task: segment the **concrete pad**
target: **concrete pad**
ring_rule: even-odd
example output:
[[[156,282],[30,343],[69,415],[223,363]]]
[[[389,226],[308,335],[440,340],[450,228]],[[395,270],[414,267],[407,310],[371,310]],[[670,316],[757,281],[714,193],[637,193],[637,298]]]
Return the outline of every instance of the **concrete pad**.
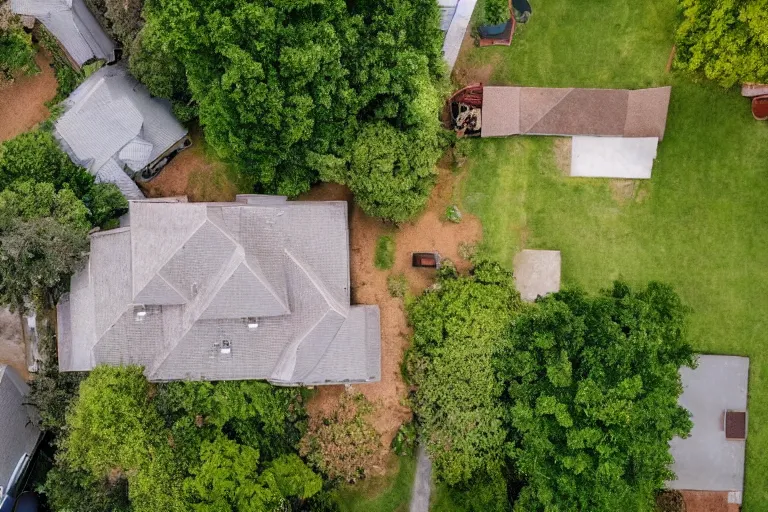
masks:
[[[574,136],[572,140],[571,161],[571,176],[578,177],[618,178],[629,179],[650,179],[654,160],[657,153],[658,137],[639,138],[609,137],[592,137]]]
[[[477,0],[458,0],[453,16],[448,26],[443,45],[443,56],[448,66],[449,73],[452,70],[456,61],[463,41]]]
[[[523,300],[533,302],[539,296],[543,296],[560,290],[561,272],[561,256],[560,251],[544,250],[522,250],[514,259],[514,277],[517,289],[520,293]]]
[[[749,366],[749,359],[745,357],[708,355],[700,355],[698,369],[680,368],[684,392],[679,399],[679,404],[691,412],[694,426],[688,439],[674,438],[670,443],[670,451],[675,460],[671,467],[678,479],[666,483],[668,488],[684,490],[725,491],[743,492],[745,449],[745,440],[726,440],[724,428],[724,411],[729,410],[746,410]],[[741,494],[732,494],[731,499],[740,498]]]

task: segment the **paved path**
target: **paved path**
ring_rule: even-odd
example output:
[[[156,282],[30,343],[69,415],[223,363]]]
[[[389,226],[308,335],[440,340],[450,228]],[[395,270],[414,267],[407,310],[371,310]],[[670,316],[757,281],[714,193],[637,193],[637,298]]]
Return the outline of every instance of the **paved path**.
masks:
[[[410,505],[410,512],[429,512],[431,485],[432,465],[423,447],[420,444],[417,451],[417,467]]]

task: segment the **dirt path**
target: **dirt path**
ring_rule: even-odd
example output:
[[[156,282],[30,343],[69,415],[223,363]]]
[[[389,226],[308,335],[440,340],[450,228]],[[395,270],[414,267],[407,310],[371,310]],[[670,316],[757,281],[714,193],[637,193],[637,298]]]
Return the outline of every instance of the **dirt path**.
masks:
[[[447,206],[451,204],[460,177],[441,169],[439,181],[430,199],[427,210],[414,222],[402,225],[397,229],[380,221],[367,217],[357,206],[353,207],[350,217],[350,234],[352,301],[359,304],[379,304],[381,313],[382,349],[382,380],[378,383],[351,386],[353,390],[361,392],[375,405],[374,426],[382,438],[382,459],[388,458],[392,439],[401,425],[411,418],[411,411],[404,403],[409,391],[402,378],[401,367],[404,352],[409,343],[410,329],[407,324],[402,299],[391,297],[387,290],[387,275],[403,273],[407,278],[411,292],[416,295],[433,282],[434,270],[412,268],[410,262],[411,252],[437,250],[444,257],[452,259],[460,269],[466,269],[470,264],[458,257],[460,242],[475,243],[481,238],[481,226],[478,219],[466,214],[461,222],[456,224],[441,220]],[[333,411],[344,386],[322,386],[308,406],[309,414],[326,417]],[[392,271],[377,270],[373,263],[376,243],[381,234],[393,233],[396,245],[396,258]],[[316,187],[301,199],[310,200],[351,199],[348,190],[337,185],[324,184]],[[383,464],[379,472],[384,472]]]
[[[39,74],[31,76],[23,76],[17,79],[11,84],[0,86],[0,142],[10,139],[30,129],[40,122],[46,119],[50,113],[44,102],[52,100],[56,94],[57,82],[52,68],[50,55],[40,49],[35,58],[36,62],[41,71]]]

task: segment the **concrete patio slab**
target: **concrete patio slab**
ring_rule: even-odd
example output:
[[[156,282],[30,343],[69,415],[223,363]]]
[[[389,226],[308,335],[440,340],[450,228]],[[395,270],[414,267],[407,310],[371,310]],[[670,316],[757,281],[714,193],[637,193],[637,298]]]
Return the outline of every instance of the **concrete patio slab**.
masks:
[[[531,302],[535,301],[538,296],[543,296],[560,290],[561,272],[561,256],[560,251],[546,250],[523,250],[514,259],[514,277],[517,289],[520,293],[523,300]]]
[[[724,414],[726,410],[746,410],[749,366],[749,359],[745,357],[708,355],[700,355],[697,369],[684,368],[680,370],[684,390],[679,400],[680,404],[691,412],[694,425],[690,436],[686,439],[674,438],[670,443],[670,450],[675,460],[671,468],[677,474],[677,479],[666,483],[669,488],[682,490],[733,491],[732,497],[740,499],[743,490],[745,451],[745,441],[725,439]]]
[[[657,154],[658,138],[654,137],[636,138],[612,137],[596,137],[574,136],[572,139],[570,176],[576,177],[616,178],[629,179],[650,179],[654,160]]]

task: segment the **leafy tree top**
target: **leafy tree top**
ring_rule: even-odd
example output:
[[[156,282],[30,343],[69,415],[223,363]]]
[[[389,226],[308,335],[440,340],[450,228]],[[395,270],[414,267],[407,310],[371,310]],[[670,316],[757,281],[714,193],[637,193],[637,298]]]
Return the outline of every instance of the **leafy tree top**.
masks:
[[[524,511],[569,510],[613,511],[623,508],[651,511],[655,494],[673,474],[667,469],[672,460],[667,443],[675,436],[686,437],[692,425],[687,411],[676,403],[682,389],[678,368],[683,365],[695,366],[694,354],[684,335],[684,308],[679,298],[668,286],[652,283],[639,292],[633,292],[627,285],[617,282],[609,292],[591,298],[581,291],[566,291],[539,300],[534,308],[524,311],[512,322],[510,335],[503,338],[495,362],[506,389],[502,399],[507,406],[505,422],[509,430],[508,451],[512,464],[525,483],[514,509]]]
[[[752,0],[715,2],[710,0],[680,0],[680,10],[682,14],[682,20],[677,32],[677,62],[678,66],[689,71],[700,73],[726,87],[745,82],[768,83],[768,0]]]

